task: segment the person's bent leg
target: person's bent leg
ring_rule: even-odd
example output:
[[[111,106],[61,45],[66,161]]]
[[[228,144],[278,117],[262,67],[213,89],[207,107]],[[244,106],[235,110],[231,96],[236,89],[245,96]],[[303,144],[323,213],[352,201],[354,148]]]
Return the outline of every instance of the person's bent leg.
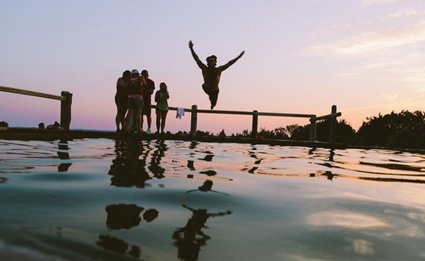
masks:
[[[218,98],[218,91],[214,93],[213,92],[210,96],[209,94],[209,99],[211,103],[211,109],[213,109],[216,105]]]

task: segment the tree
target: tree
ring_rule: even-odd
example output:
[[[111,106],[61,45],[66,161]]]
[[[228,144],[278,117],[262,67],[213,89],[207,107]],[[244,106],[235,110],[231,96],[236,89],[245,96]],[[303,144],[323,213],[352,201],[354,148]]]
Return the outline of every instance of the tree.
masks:
[[[394,113],[394,111],[389,114],[376,116],[369,118],[369,116],[359,129],[357,133],[356,144],[370,146],[380,146],[406,148],[425,148],[425,114],[420,111],[411,112],[403,110],[399,113]]]
[[[355,131],[345,120],[341,120],[336,122],[335,126],[333,143],[334,142],[346,144],[353,144],[355,137]],[[310,136],[310,124],[302,126],[296,125],[291,125],[286,128],[291,133],[290,137],[294,140],[309,140]],[[330,141],[330,120],[323,120],[325,121],[318,122],[316,128],[316,141],[324,141],[326,142]]]

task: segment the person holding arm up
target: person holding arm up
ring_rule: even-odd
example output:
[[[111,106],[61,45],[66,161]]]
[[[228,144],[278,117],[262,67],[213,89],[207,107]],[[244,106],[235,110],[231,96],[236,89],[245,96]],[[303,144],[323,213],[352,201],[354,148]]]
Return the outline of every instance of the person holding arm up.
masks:
[[[198,56],[195,52],[193,48],[193,44],[191,40],[189,43],[189,47],[192,55],[199,68],[201,69],[204,81],[202,87],[204,91],[209,97],[211,104],[211,110],[215,107],[217,102],[219,90],[219,85],[221,73],[235,63],[239,59],[244,55],[244,51],[238,56],[222,66],[216,67],[217,63],[217,58],[214,54],[206,58],[207,64],[202,63]]]

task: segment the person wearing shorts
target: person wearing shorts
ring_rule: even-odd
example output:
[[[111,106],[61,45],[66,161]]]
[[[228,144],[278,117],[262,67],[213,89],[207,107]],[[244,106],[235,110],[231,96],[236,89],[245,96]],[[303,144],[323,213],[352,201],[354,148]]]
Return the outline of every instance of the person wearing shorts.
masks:
[[[152,121],[151,116],[151,97],[154,92],[155,86],[155,85],[154,81],[149,78],[149,74],[147,70],[143,70],[141,73],[142,77],[146,80],[146,84],[143,88],[143,98],[144,106],[142,111],[141,122],[141,127],[143,130],[143,121],[144,123],[143,115],[145,115],[147,120],[147,128],[146,133],[150,134],[151,132],[151,125]]]
[[[129,132],[131,127],[130,125],[131,119],[134,115],[135,122],[134,120],[134,131],[141,134],[141,115],[143,108],[143,87],[146,83],[143,77],[140,77],[138,70],[133,69],[131,73],[131,77],[128,83],[128,87],[127,88],[129,93],[128,100],[128,110],[125,123],[125,129]]]
[[[115,118],[116,128],[117,132],[123,129],[123,128],[125,124],[125,115],[127,111],[128,101],[128,97],[127,84],[131,76],[131,71],[127,70],[123,72],[122,77],[117,80],[116,89],[115,99],[115,103],[117,108],[117,113]]]
[[[157,132],[163,134],[164,132],[165,125],[167,114],[169,109],[168,104],[168,99],[170,98],[167,86],[163,81],[160,85],[160,90],[157,91],[155,95],[156,107],[156,122]]]

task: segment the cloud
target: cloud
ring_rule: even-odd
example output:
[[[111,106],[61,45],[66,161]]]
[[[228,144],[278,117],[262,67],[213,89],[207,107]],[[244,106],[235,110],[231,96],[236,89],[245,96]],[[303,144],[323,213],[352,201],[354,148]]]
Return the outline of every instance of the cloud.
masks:
[[[319,54],[329,54],[339,56],[353,56],[368,55],[382,52],[386,52],[391,49],[419,43],[425,41],[425,20],[423,22],[401,26],[379,31],[380,30],[372,30],[355,34],[339,40],[333,43],[329,43],[315,46],[311,49]]]
[[[382,95],[384,99],[389,100],[387,101],[392,101],[398,98],[399,96],[399,94],[394,92],[389,92],[391,93],[387,93]]]
[[[393,13],[384,13],[376,16],[371,19],[360,21],[353,23],[341,23],[329,26],[316,32],[314,38],[320,41],[320,37],[325,40],[320,43],[311,47],[310,50],[319,55],[345,56],[357,56],[372,55],[386,52],[397,48],[420,43],[425,41],[425,10],[421,10],[410,8]],[[372,3],[377,2],[382,3],[390,1],[388,0],[365,0],[364,3]]]
[[[379,4],[386,4],[390,3],[397,2],[397,0],[363,0],[362,3],[366,5]]]

